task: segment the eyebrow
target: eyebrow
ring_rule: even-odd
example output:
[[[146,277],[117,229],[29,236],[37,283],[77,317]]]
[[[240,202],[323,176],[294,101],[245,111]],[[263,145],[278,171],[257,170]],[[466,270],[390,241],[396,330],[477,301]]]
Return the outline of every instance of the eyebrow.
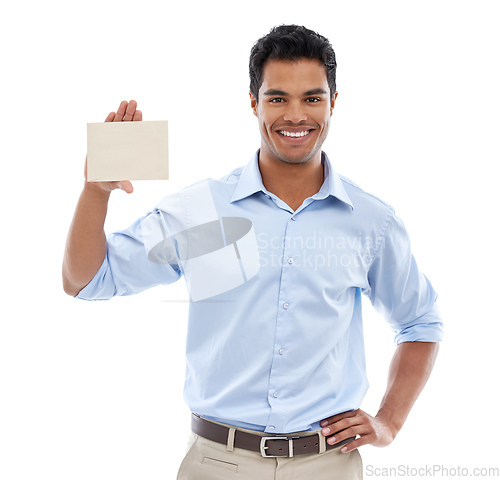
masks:
[[[269,96],[279,95],[280,96],[288,96],[289,94],[281,90],[275,89],[270,89],[265,92],[264,91],[264,95]],[[322,88],[315,88],[304,93],[304,96],[327,94],[327,92]]]

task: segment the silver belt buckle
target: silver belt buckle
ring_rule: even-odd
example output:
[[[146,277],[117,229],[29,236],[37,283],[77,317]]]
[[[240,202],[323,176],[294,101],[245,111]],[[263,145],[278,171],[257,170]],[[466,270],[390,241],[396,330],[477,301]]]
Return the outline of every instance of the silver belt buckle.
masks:
[[[266,454],[266,449],[268,449],[267,445],[266,447],[266,442],[269,440],[288,440],[289,444],[289,452],[288,457],[293,457],[293,437],[283,436],[264,436],[261,438],[260,447],[260,451],[262,456],[266,458],[281,457],[277,455],[270,455]]]

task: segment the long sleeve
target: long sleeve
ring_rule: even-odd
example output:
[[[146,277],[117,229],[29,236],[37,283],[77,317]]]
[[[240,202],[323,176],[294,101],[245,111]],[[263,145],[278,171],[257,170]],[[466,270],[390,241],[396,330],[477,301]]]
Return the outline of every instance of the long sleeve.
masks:
[[[178,280],[182,274],[177,262],[173,243],[170,239],[170,232],[163,212],[155,208],[145,216],[140,218],[127,228],[113,233],[107,237],[107,254],[99,270],[89,284],[80,291],[76,298],[87,300],[105,300],[117,295],[122,296],[135,294],[158,285],[172,283]]]
[[[363,292],[369,297],[372,304],[377,311],[382,314],[394,330],[396,343],[416,341],[429,342],[441,341],[443,336],[443,324],[436,301],[437,295],[430,282],[427,278],[419,269],[411,250],[410,240],[402,220],[394,214],[389,222],[369,268],[368,277],[370,288]]]

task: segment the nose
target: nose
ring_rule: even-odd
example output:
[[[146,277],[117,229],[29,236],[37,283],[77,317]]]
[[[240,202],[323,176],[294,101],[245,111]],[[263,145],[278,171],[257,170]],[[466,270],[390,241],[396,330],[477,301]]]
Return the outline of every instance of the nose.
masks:
[[[307,121],[307,114],[305,108],[305,106],[301,101],[295,102],[290,101],[287,106],[283,119],[288,122],[294,123],[298,123],[302,122]]]

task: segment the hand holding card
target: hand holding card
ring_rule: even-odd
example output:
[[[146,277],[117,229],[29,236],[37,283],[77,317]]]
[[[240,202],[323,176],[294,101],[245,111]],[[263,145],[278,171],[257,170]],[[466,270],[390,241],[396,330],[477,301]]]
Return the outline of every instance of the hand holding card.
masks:
[[[87,123],[87,147],[86,180],[100,189],[110,191],[116,188],[121,188],[130,193],[133,189],[131,183],[127,180],[139,180],[168,179],[168,121],[154,121],[142,122],[142,112],[136,109],[137,101],[131,100],[129,104],[124,100],[116,113],[111,112],[103,123]]]

